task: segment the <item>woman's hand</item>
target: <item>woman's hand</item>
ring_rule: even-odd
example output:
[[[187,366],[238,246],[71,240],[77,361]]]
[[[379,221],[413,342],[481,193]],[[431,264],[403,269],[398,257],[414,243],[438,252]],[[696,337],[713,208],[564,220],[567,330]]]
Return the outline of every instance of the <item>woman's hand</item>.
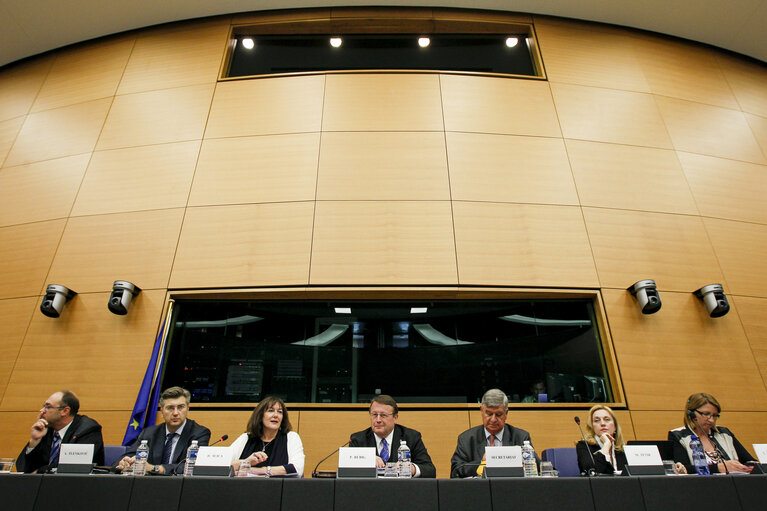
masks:
[[[600,451],[605,457],[609,457],[611,454],[611,450],[614,443],[614,437],[608,433],[604,433],[600,438],[603,444],[603,445]]]
[[[677,462],[676,464],[675,462],[675,467],[678,474],[687,474],[687,470],[684,464]]]
[[[267,460],[269,456],[265,452],[261,451],[256,451],[250,455],[247,459],[250,463],[252,467]]]
[[[723,462],[726,466],[728,472],[743,472],[750,473],[754,467],[752,466],[745,465],[736,460],[727,460]],[[720,463],[719,470],[722,473],[726,471],[721,467],[722,463]]]

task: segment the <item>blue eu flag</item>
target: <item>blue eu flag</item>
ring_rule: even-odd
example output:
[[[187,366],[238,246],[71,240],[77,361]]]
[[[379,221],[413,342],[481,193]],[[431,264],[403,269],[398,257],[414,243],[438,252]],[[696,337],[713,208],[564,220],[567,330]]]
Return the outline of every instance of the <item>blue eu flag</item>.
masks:
[[[159,397],[160,378],[164,362],[164,341],[165,323],[164,323],[154,344],[153,351],[135,403],[130,422],[126,430],[122,445],[129,446],[137,439],[144,428],[154,424]]]

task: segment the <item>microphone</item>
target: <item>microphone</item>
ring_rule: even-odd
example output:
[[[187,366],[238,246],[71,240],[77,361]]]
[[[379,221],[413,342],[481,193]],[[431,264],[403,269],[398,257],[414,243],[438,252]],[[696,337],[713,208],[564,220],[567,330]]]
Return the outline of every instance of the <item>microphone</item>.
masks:
[[[597,476],[595,459],[594,458],[582,428],[580,419],[577,415],[573,418],[575,422],[578,426],[582,436],[583,441],[591,459],[592,463],[592,467],[586,471],[583,472],[590,477]]]
[[[217,444],[228,439],[228,434],[225,434],[222,436],[217,440],[211,444],[208,445],[211,446],[212,446]]]
[[[328,475],[319,475],[322,474],[318,472],[318,468],[321,464],[332,456],[339,451],[341,447],[345,447],[351,444],[351,439],[344,444],[335,449],[334,451],[324,458],[319,462],[317,464],[312,472],[312,478],[323,477],[333,477]]]

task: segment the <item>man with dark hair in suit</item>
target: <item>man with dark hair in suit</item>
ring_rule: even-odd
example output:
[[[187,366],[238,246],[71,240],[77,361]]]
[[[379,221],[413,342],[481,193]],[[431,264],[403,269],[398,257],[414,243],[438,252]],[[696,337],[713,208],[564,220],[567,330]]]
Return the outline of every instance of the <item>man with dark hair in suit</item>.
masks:
[[[397,424],[398,414],[398,407],[396,401],[389,395],[378,395],[372,399],[369,410],[371,423],[371,427],[351,435],[350,447],[376,447],[377,457],[377,467],[382,468],[386,462],[397,462],[397,450],[400,445],[400,440],[405,440],[411,452],[411,470],[413,477],[436,478],[436,470],[418,431]]]
[[[189,391],[180,387],[171,387],[162,392],[159,402],[164,423],[146,428],[128,449],[124,457],[114,465],[121,471],[132,466],[135,461],[135,455],[140,445],[142,440],[148,440],[149,452],[146,468],[147,473],[154,474],[172,474],[181,468],[182,463],[185,459],[187,450],[193,440],[197,440],[199,446],[208,446],[211,434],[209,429],[187,418],[191,396]]]
[[[508,408],[508,399],[505,393],[498,389],[489,389],[482,397],[480,409],[483,424],[469,429],[459,435],[455,452],[451,460],[451,478],[455,478],[481,476],[485,466],[485,447],[490,446],[522,446],[525,440],[531,441],[530,434],[526,431],[506,423]],[[538,457],[536,453],[536,461]]]
[[[17,468],[19,472],[31,473],[35,472],[44,473],[58,466],[61,444],[94,444],[94,450],[93,461],[98,465],[104,465],[104,448],[100,425],[94,420],[84,415],[79,415],[79,400],[75,394],[67,390],[63,390],[54,393],[46,400],[40,411],[37,421],[32,425],[30,439],[27,445],[20,454],[17,461]]]

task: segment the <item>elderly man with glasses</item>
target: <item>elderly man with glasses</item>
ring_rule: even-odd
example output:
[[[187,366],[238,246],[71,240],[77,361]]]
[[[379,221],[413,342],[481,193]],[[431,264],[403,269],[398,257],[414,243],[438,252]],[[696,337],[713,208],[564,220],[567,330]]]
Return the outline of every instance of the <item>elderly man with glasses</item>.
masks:
[[[352,434],[350,441],[350,447],[375,447],[377,454],[377,467],[382,468],[388,462],[397,462],[397,450],[400,445],[400,440],[405,440],[411,452],[411,470],[413,477],[436,478],[436,469],[421,438],[421,434],[417,431],[397,424],[398,416],[398,407],[396,401],[389,395],[378,395],[373,398],[369,409],[371,425],[368,429]]]
[[[101,425],[87,416],[78,414],[79,408],[79,400],[75,394],[67,390],[63,390],[54,393],[46,400],[38,415],[36,422],[32,425],[30,439],[27,445],[20,454],[17,461],[17,468],[19,472],[31,473],[35,472],[44,473],[49,471],[58,465],[61,444],[94,444],[93,462],[99,465],[104,465],[104,449]]]

